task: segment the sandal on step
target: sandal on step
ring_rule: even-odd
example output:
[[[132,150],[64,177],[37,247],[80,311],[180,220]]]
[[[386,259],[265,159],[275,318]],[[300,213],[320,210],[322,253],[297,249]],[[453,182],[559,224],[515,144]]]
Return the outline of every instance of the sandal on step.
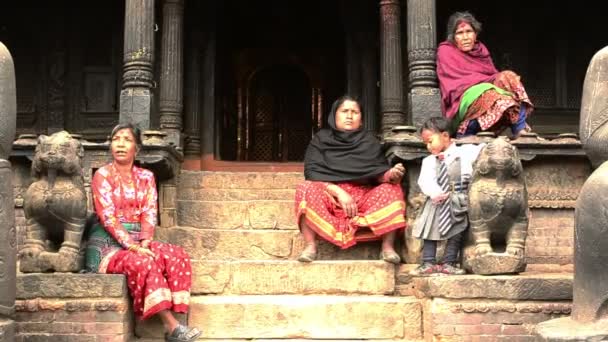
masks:
[[[200,336],[202,332],[196,327],[190,328],[186,326],[180,324],[169,334],[165,334],[165,340],[168,342],[191,342],[196,340]]]
[[[317,252],[312,252],[305,250],[300,254],[300,255],[297,260],[301,262],[305,262],[308,263],[313,261],[316,260],[317,256]]]
[[[401,262],[401,258],[400,257],[396,252],[392,251],[382,251],[380,254],[380,259],[393,264],[398,264]]]

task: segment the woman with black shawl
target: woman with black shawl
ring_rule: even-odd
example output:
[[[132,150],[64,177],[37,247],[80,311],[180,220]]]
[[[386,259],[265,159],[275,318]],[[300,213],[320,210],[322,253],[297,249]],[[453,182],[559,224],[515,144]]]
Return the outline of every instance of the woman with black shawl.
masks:
[[[328,118],[329,128],[320,130],[313,138],[307,149],[305,159],[305,181],[296,188],[296,218],[307,245],[298,260],[304,262],[311,262],[317,258],[317,235],[338,246],[345,249],[361,241],[377,240],[382,237],[382,251],[380,258],[388,262],[399,264],[400,258],[394,249],[396,230],[405,228],[405,200],[400,184],[405,170],[402,164],[398,164],[391,168],[381,149],[381,145],[371,132],[364,130],[362,126],[362,116],[359,103],[353,97],[343,96],[334,102]]]

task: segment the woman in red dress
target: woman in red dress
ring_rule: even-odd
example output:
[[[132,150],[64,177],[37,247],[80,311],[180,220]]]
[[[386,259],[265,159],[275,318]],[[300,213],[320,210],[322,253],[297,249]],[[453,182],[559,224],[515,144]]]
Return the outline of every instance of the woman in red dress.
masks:
[[[359,241],[382,239],[381,259],[396,264],[400,262],[400,258],[394,249],[394,242],[397,230],[405,228],[405,199],[400,184],[405,170],[401,163],[391,168],[381,149],[381,145],[372,133],[363,129],[360,105],[354,98],[344,96],[334,102],[328,120],[329,128],[320,130],[313,138],[307,149],[305,159],[305,181],[297,187],[295,208],[297,222],[307,244],[298,261],[311,262],[317,258],[317,235],[344,249],[354,245]]]
[[[157,193],[154,175],[151,171],[134,166],[135,157],[141,145],[140,130],[130,124],[118,124],[111,133],[111,152],[113,161],[97,170],[93,177],[91,186],[95,208],[100,223],[93,226],[88,240],[86,261],[88,270],[93,272],[126,275],[136,317],[143,320],[155,315],[160,317],[165,328],[167,341],[195,341],[201,333],[198,328],[189,328],[180,324],[170,311],[184,313],[188,311],[191,283],[191,269],[190,258],[181,247],[152,240],[157,220]]]

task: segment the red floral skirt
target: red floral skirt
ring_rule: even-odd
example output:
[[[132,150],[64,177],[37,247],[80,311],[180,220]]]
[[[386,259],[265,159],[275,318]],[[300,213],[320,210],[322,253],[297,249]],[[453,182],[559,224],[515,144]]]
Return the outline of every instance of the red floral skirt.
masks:
[[[386,233],[406,227],[405,214],[405,204],[403,192],[400,185],[396,184],[384,183],[376,186],[362,185],[351,183],[338,183],[337,185],[352,196],[358,207],[358,215],[352,218],[348,217],[334,198],[326,192],[326,183],[322,182],[306,181],[298,185],[296,191],[295,204],[296,218],[299,223],[305,223],[320,236],[332,243],[344,249],[349,247],[360,241],[376,240]]]
[[[520,80],[520,76],[511,71],[506,70],[499,73],[493,83],[494,85],[511,93],[513,95],[504,95],[499,93],[492,89],[485,92],[481,95],[469,106],[464,119],[460,124],[457,131],[458,134],[464,134],[468,126],[470,120],[477,119],[482,131],[491,131],[497,134],[509,126],[518,122],[521,104],[526,102],[526,118],[529,118],[533,110],[533,106]]]
[[[134,315],[139,319],[147,319],[162,310],[171,310],[175,312],[187,313],[189,304],[191,283],[191,268],[190,259],[186,252],[180,247],[156,241],[152,241],[149,248],[155,253],[155,257],[144,256],[132,251],[121,249],[106,257],[100,266],[100,273],[123,274],[127,276],[127,283],[133,302]]]

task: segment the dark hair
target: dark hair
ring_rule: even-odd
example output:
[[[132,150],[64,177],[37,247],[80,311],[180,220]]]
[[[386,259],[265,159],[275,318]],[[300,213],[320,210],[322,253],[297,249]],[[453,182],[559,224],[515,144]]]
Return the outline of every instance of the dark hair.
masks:
[[[451,15],[448,20],[447,27],[447,40],[455,44],[454,35],[456,30],[459,24],[463,21],[469,23],[478,36],[481,32],[482,28],[482,24],[468,11],[462,12],[456,12]]]
[[[111,132],[110,136],[110,140],[112,140],[115,135],[116,135],[118,131],[125,129],[129,129],[133,135],[138,149],[141,148],[142,143],[141,134],[141,130],[136,126],[131,123],[120,123],[114,127]]]
[[[435,133],[441,133],[445,132],[450,133],[450,125],[448,121],[448,120],[443,117],[432,117],[428,119],[421,125],[420,132],[421,134],[423,130],[429,130]]]

